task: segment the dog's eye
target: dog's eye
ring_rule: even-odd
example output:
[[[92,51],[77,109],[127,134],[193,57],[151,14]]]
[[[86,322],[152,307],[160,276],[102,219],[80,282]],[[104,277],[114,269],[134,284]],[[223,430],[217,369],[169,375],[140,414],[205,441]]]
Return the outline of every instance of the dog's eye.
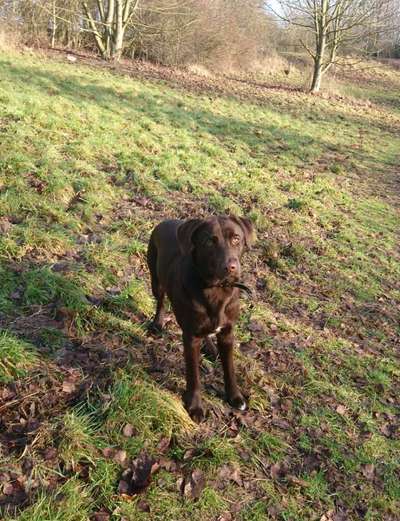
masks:
[[[214,246],[215,242],[215,241],[214,237],[208,237],[207,239],[206,237],[205,244],[206,246],[210,247]]]
[[[232,245],[238,245],[240,241],[240,237],[237,235],[236,235],[232,237],[231,241]]]

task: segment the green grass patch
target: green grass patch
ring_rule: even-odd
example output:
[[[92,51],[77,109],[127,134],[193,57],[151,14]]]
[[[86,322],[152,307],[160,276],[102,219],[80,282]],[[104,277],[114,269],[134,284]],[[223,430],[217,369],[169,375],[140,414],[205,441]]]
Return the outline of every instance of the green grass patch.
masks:
[[[111,393],[113,400],[108,411],[106,427],[111,435],[115,436],[115,443],[122,442],[134,456],[144,445],[151,450],[155,447],[162,437],[183,436],[195,431],[196,426],[190,418],[183,406],[180,398],[167,391],[156,386],[141,372],[132,367],[132,371],[119,373],[115,380],[115,384]],[[126,423],[132,424],[139,436],[129,440],[123,438],[122,430]]]
[[[6,331],[0,331],[0,383],[7,383],[19,378],[23,377],[27,374],[29,370],[37,364],[39,360],[34,348],[35,347]]]

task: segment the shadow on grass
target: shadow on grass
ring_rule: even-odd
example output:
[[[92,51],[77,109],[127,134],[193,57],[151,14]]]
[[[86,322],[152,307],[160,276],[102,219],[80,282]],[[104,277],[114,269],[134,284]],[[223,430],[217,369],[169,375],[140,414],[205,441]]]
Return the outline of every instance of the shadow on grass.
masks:
[[[39,89],[49,96],[61,95],[69,99],[79,106],[89,103],[115,113],[119,109],[124,112],[134,106],[135,110],[149,116],[154,117],[161,114],[168,115],[172,123],[181,128],[188,128],[192,130],[192,123],[196,122],[201,129],[206,131],[210,131],[210,124],[221,131],[215,130],[214,134],[226,136],[225,132],[228,128],[228,135],[232,138],[237,138],[250,145],[256,142],[265,142],[265,137],[276,133],[278,138],[293,141],[299,140],[299,149],[303,146],[301,138],[306,132],[299,133],[277,125],[263,125],[258,130],[265,131],[257,139],[254,133],[254,126],[245,121],[215,114],[202,108],[190,111],[186,106],[179,109],[173,96],[177,89],[177,84],[167,85],[171,90],[170,94],[154,95],[142,93],[121,93],[112,88],[92,82],[72,73],[59,74],[34,67],[24,67],[18,66],[6,60],[0,60],[3,72],[13,78],[16,86],[20,83],[23,88],[26,83]],[[328,107],[323,107],[322,116],[314,104],[307,104],[304,111],[321,117],[321,121],[327,122],[331,121],[337,125],[337,119],[338,113]],[[353,116],[347,115],[345,121],[358,125],[365,126],[369,121],[362,116]],[[293,102],[293,107],[289,104],[284,108],[290,113],[291,108],[297,109],[294,115],[298,119],[298,109],[302,99],[296,98],[292,100],[288,100]],[[300,91],[296,88],[287,89],[280,86],[270,87],[273,90],[288,90],[288,95]],[[219,97],[235,100],[235,96],[231,96],[221,93]],[[274,107],[273,101],[264,100],[266,107]],[[248,80],[234,79],[240,82],[248,83]],[[159,102],[160,98],[165,102],[162,106]],[[392,132],[392,127],[388,125],[387,130]],[[199,94],[208,94],[207,89]],[[246,99],[250,104],[253,99]],[[267,86],[261,83],[260,88]],[[181,90],[185,91],[184,84]],[[238,101],[244,101],[240,97]],[[326,143],[321,141],[322,146]]]
[[[145,92],[138,93],[118,92],[112,88],[92,82],[74,74],[58,74],[35,67],[21,67],[3,59],[2,64],[3,72],[13,79],[16,88],[28,83],[44,95],[60,95],[68,99],[81,108],[88,105],[99,106],[108,112],[119,114],[121,118],[136,116],[140,119],[140,115],[157,123],[167,125],[175,129],[182,129],[193,135],[200,133],[206,133],[216,138],[229,150],[230,146],[247,146],[250,150],[250,155],[258,157],[262,164],[287,167],[295,165],[300,168],[313,167],[325,150],[329,150],[332,145],[331,135],[333,131],[339,138],[349,124],[362,127],[370,124],[368,117],[361,115],[347,115],[344,121],[338,119],[338,114],[333,108],[325,107],[321,108],[307,103],[304,109],[305,124],[303,128],[294,129],[285,124],[267,123],[263,122],[255,124],[239,117],[225,116],[204,108],[200,104],[196,107],[185,106],[176,96],[176,90],[161,94]],[[352,149],[350,158],[367,170],[374,171],[382,168],[377,157],[365,150],[359,151]],[[371,176],[371,193],[374,193],[375,186],[385,184],[386,176],[376,179]],[[327,137],[316,136],[312,134],[322,122],[326,128]],[[338,147],[342,153],[348,152],[348,145],[338,139]],[[389,132],[393,132],[393,128],[384,122],[380,122],[379,127]],[[299,119],[298,106],[293,103],[293,107],[297,112],[292,117]],[[387,190],[393,191],[393,181],[390,177]],[[266,106],[278,111],[270,102]],[[290,113],[291,107],[285,107],[285,111]],[[311,121],[307,117],[312,116]]]
[[[9,311],[0,313],[0,331],[6,331],[27,342],[35,349],[44,363],[55,364],[60,370],[68,372],[72,368],[79,369],[84,385],[79,396],[87,389],[95,388],[104,389],[111,383],[113,371],[131,361],[140,365],[151,374],[168,375],[174,372],[180,365],[175,359],[167,344],[174,339],[167,334],[162,338],[151,338],[147,331],[148,319],[141,310],[140,303],[133,298],[125,298],[123,290],[105,294],[100,298],[87,295],[84,288],[57,270],[58,266],[35,263],[29,263],[22,269],[18,269],[15,287],[2,288],[2,308]],[[162,361],[169,356],[170,362]],[[14,269],[9,267],[10,273]]]
[[[114,294],[93,305],[82,287],[68,279],[64,273],[54,271],[54,266],[32,263],[18,270],[18,288],[8,288],[2,299],[3,304],[7,299],[13,302],[6,312],[0,314],[0,330],[25,346],[34,354],[32,363],[26,364],[26,370],[0,384],[0,441],[3,457],[23,457],[31,451],[32,445],[49,423],[61,418],[65,412],[90,399],[94,403],[115,384],[117,370],[129,367],[141,367],[158,385],[161,380],[170,378],[172,373],[181,369],[180,364],[163,339],[152,339],[147,336],[143,317],[139,309],[133,310],[132,301],[125,306],[131,310],[122,318],[121,303],[117,302],[118,295]],[[176,351],[176,355],[182,359],[181,353]],[[2,360],[0,355],[0,370]]]

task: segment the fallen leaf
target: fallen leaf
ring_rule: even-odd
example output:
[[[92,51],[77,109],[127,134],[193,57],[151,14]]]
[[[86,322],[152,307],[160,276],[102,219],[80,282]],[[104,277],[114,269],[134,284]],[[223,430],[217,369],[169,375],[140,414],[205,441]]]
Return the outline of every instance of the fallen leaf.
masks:
[[[286,474],[287,472],[287,468],[284,462],[280,462],[273,464],[270,469],[270,472],[272,479],[278,480],[283,478]]]
[[[247,450],[243,449],[238,449],[238,454],[240,457],[240,459],[246,462],[250,461],[251,457],[251,455]]]
[[[338,511],[334,513],[332,517],[332,521],[347,521],[349,518],[348,512],[339,510]]]
[[[287,430],[290,429],[290,424],[286,420],[276,417],[274,417],[271,422],[273,425],[283,430]]]
[[[160,464],[158,461],[156,461],[152,464],[151,468],[151,472],[149,473],[153,474],[158,471],[161,465]]]
[[[11,229],[12,225],[8,218],[4,217],[5,218],[0,219],[0,232],[4,234],[5,234]]]
[[[159,462],[160,467],[170,472],[174,472],[177,470],[177,466],[176,462],[170,459],[168,459],[164,457],[162,457]]]
[[[198,499],[200,496],[205,486],[205,480],[204,473],[199,469],[194,469],[188,476],[179,481],[180,485],[180,491],[183,496],[194,499]]]
[[[14,488],[12,484],[10,483],[6,483],[3,487],[3,493],[8,496],[12,495],[14,491]]]
[[[12,390],[9,388],[5,387],[2,391],[1,396],[4,401],[10,400],[15,397],[16,393]]]
[[[151,509],[150,510],[150,505],[144,500],[140,500],[137,504],[137,509],[142,512],[145,512],[150,513]]]
[[[302,466],[305,472],[311,472],[320,468],[321,464],[320,460],[316,452],[315,454],[310,454],[304,457],[303,464]]]
[[[17,481],[12,482],[14,483],[8,483],[3,486],[3,491],[4,495],[2,496],[0,493],[0,505],[4,506],[8,504],[14,507],[18,506],[18,507],[23,505],[27,502],[28,498],[25,489],[23,485]]]
[[[129,496],[142,492],[150,483],[152,469],[155,461],[143,451],[136,459],[132,461],[131,465],[122,473],[122,477],[118,486],[118,492],[121,494],[125,494]]]
[[[114,448],[109,447],[102,449],[102,452],[105,458],[110,459],[112,459],[114,456],[115,452],[116,452]]]
[[[100,512],[96,512],[93,516],[93,521],[109,521],[110,517],[110,515],[108,512],[104,511],[98,511]]]
[[[288,475],[286,478],[287,480],[296,485],[300,486],[304,488],[309,487],[310,484],[306,481],[302,479],[292,475]]]
[[[196,453],[196,449],[191,448],[191,449],[186,450],[183,457],[184,460],[188,460],[192,458]]]
[[[171,439],[168,437],[162,437],[160,441],[157,446],[157,450],[162,453],[165,453],[168,449],[170,445]]]
[[[135,430],[133,426],[129,423],[125,425],[123,429],[123,435],[128,438],[133,436],[135,434]]]
[[[253,320],[249,322],[248,329],[252,332],[260,332],[264,330],[263,326],[260,322]]]
[[[127,455],[126,451],[122,450],[117,450],[114,455],[113,458],[114,461],[122,466],[123,466],[126,464],[127,460]]]
[[[62,391],[65,393],[69,394],[73,393],[76,389],[75,383],[67,380],[65,380],[62,385]]]
[[[365,464],[362,469],[362,472],[365,477],[369,480],[371,481],[374,479],[375,473],[375,468],[374,464]]]
[[[46,449],[44,453],[44,459],[48,461],[54,459],[57,455],[57,449],[53,447],[50,447]]]
[[[232,467],[234,466],[226,464],[221,467],[221,468],[219,472],[219,476],[221,480],[228,481],[232,481],[236,483],[237,485],[242,486],[243,482],[240,476],[240,470],[236,467]]]
[[[342,405],[338,405],[336,408],[336,412],[340,415],[344,415],[346,412],[346,408]]]
[[[278,518],[281,512],[281,508],[277,505],[272,505],[268,507],[268,514],[274,519]]]
[[[379,429],[382,434],[387,437],[391,437],[392,435],[392,425],[389,423],[385,423],[387,424],[383,424]],[[393,430],[395,430],[394,428]]]
[[[232,514],[229,512],[225,512],[219,516],[217,520],[218,521],[232,521],[233,519]]]

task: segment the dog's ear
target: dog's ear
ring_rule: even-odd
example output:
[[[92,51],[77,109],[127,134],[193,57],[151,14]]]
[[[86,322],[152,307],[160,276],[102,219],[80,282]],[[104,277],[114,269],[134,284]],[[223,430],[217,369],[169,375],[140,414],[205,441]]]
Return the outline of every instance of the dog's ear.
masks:
[[[242,217],[231,216],[231,218],[234,222],[240,226],[244,234],[245,243],[248,248],[252,246],[255,242],[256,238],[255,230],[253,224],[250,219]]]
[[[193,247],[193,243],[192,239],[195,232],[205,221],[202,219],[190,219],[183,222],[177,229],[177,235],[178,241],[182,254],[188,254],[192,251]]]

